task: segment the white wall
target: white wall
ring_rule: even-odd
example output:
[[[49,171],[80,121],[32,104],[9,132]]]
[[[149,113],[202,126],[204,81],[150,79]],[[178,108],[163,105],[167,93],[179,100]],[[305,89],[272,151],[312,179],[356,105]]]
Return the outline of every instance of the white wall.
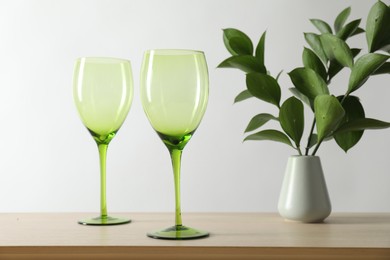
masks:
[[[233,105],[233,99],[245,86],[243,73],[233,70],[216,69],[217,64],[229,56],[222,43],[222,28],[233,27],[243,30],[257,42],[263,31],[267,30],[266,51],[266,62],[273,75],[283,68],[286,73],[301,64],[301,54],[304,44],[303,31],[316,31],[307,19],[318,18],[332,22],[338,12],[348,6],[352,6],[352,18],[363,18],[363,27],[368,10],[375,1],[265,0],[196,0],[58,0],[0,0],[0,134],[1,138],[0,161],[0,212],[31,211],[99,211],[99,197],[98,153],[96,146],[79,119],[73,102],[71,85],[74,59],[81,56],[110,56],[130,59],[134,69],[135,97],[128,118],[110,146],[108,156],[108,199],[109,211],[173,211],[173,180],[168,152],[152,129],[143,113],[139,98],[139,74],[143,51],[152,48],[177,48],[200,49],[206,53],[210,74],[210,96],[208,110],[196,134],[184,151],[182,171],[182,195],[183,211],[275,211],[287,156],[295,152],[285,145],[269,142],[242,142],[243,132],[250,118],[260,112],[276,112],[273,107],[259,101],[250,101]],[[320,152],[334,211],[390,211],[390,130],[366,132],[360,143],[347,154],[341,151],[333,141],[322,145]],[[367,116],[390,121],[390,83],[388,75],[372,78],[358,93],[366,107]],[[348,76],[345,71],[333,82],[332,89],[337,93],[344,93]],[[365,48],[366,44],[363,36],[359,36],[349,43]],[[287,98],[286,89],[292,85],[285,73],[280,79]]]

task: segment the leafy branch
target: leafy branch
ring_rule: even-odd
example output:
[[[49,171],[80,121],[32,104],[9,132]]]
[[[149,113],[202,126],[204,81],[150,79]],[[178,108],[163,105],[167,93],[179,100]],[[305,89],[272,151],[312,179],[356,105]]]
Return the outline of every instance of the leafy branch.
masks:
[[[233,28],[223,29],[223,40],[226,48],[232,56],[221,62],[218,67],[239,69],[246,74],[246,89],[238,94],[234,102],[241,102],[250,98],[255,98],[271,104],[278,110],[277,115],[266,113],[260,113],[253,117],[246,128],[245,133],[257,130],[272,120],[278,122],[282,130],[272,129],[263,130],[247,135],[244,140],[269,140],[284,143],[297,150],[298,154],[302,155],[301,141],[304,133],[304,104],[308,106],[313,113],[312,121],[305,148],[305,155],[309,155],[310,149],[314,149],[310,155],[315,155],[323,142],[329,140],[334,139],[340,148],[346,152],[358,143],[366,129],[381,129],[390,127],[390,123],[370,118],[366,118],[364,108],[359,98],[351,94],[363,86],[371,76],[382,74],[390,74],[390,62],[388,62],[390,50],[390,7],[378,0],[369,11],[365,30],[360,27],[361,19],[354,20],[347,23],[351,10],[350,6],[340,12],[335,19],[333,28],[323,20],[317,19],[310,20],[319,32],[315,33],[303,33],[308,46],[304,48],[302,55],[303,67],[299,67],[292,70],[288,74],[294,87],[289,89],[293,95],[281,103],[281,88],[278,82],[279,74],[275,77],[268,73],[265,63],[265,44],[266,32],[264,32],[255,48],[250,38],[241,31]],[[350,68],[349,82],[344,95],[336,96],[330,93],[329,87],[333,78],[345,68]],[[361,50],[357,48],[350,48],[347,42],[349,38],[361,34],[365,34],[369,52],[359,56]]]

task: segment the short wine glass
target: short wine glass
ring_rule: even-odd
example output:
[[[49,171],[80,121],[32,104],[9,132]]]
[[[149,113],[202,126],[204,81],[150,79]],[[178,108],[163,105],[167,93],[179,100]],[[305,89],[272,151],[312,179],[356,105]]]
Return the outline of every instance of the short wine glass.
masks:
[[[78,110],[81,120],[97,144],[99,153],[100,163],[100,181],[101,185],[100,196],[100,216],[93,218],[78,221],[80,224],[89,225],[111,225],[128,223],[132,220],[125,218],[119,218],[108,216],[107,212],[106,191],[106,154],[109,143],[113,139],[126,118],[130,108],[133,96],[133,82],[130,62],[122,59],[102,57],[84,57],[76,60],[73,78],[73,91],[74,101]]]
[[[141,80],[140,92],[142,104],[145,112],[152,126],[168,149],[171,157],[174,177],[175,195],[175,225],[162,230],[146,234],[150,237],[164,239],[191,239],[205,237],[210,233],[184,226],[182,222],[180,196],[180,171],[182,151],[193,135],[201,121],[206,109],[208,98],[208,73],[207,66],[204,54],[200,51],[182,50],[150,50],[145,52],[141,72]]]

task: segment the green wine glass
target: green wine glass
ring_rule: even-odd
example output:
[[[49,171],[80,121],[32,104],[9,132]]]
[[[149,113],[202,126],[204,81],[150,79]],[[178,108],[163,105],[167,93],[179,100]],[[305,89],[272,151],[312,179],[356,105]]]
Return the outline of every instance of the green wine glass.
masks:
[[[206,109],[208,98],[208,73],[207,66],[204,54],[200,51],[184,50],[150,50],[145,52],[141,72],[140,84],[141,82],[140,94],[144,110],[152,126],[168,149],[171,157],[174,177],[175,197],[175,225],[162,230],[146,234],[150,237],[164,239],[191,239],[205,237],[210,233],[184,226],[182,222],[180,196],[180,171],[182,151],[191,138],[201,121]]]
[[[125,218],[119,218],[108,216],[107,212],[106,191],[106,159],[107,149],[110,142],[115,136],[125,119],[130,108],[133,96],[133,87],[131,66],[129,61],[121,59],[100,57],[84,57],[76,60],[73,78],[73,94],[75,103],[82,121],[97,144],[99,153],[100,163],[100,181],[101,185],[100,196],[100,216],[79,221],[80,224],[89,225],[112,225],[128,223],[132,220]]]

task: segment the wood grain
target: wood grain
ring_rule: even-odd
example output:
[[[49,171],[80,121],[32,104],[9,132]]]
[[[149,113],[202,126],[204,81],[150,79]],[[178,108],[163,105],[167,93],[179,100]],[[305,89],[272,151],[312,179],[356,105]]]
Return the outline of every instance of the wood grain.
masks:
[[[82,213],[1,213],[0,218],[0,259],[155,259],[244,259],[322,259],[390,259],[390,213],[334,213],[322,224],[307,224],[285,221],[275,213],[189,213],[183,215],[185,225],[209,231],[211,237],[195,240],[172,241],[151,239],[145,236],[147,232],[170,226],[173,222],[173,213],[125,213],[115,215],[132,217],[132,223],[124,225],[99,227],[100,226],[84,226],[77,224],[77,219],[93,215]]]

